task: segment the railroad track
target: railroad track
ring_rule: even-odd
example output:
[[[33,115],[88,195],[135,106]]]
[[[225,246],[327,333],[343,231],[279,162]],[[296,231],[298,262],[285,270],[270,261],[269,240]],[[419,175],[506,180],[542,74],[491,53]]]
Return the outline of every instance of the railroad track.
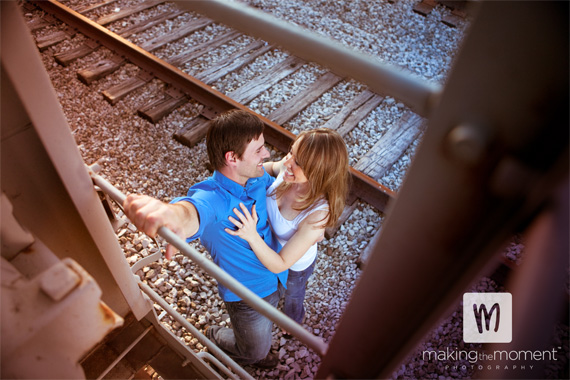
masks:
[[[279,50],[265,42],[249,38],[234,30],[224,27],[206,29],[216,24],[213,20],[177,9],[160,0],[147,1],[133,4],[129,7],[115,8],[118,2],[107,0],[90,6],[77,6],[75,10],[55,1],[32,2],[23,4],[27,11],[32,11],[35,6],[43,11],[44,17],[33,17],[29,22],[30,29],[37,34],[36,43],[40,52],[54,46],[56,62],[65,66],[100,49],[109,49],[111,54],[78,69],[77,76],[84,84],[89,85],[111,74],[127,63],[135,64],[139,69],[136,74],[102,91],[102,96],[111,104],[115,104],[157,78],[164,82],[164,92],[136,109],[139,116],[154,124],[187,102],[199,103],[200,114],[174,133],[174,138],[190,148],[204,138],[209,119],[230,108],[246,108],[265,92],[290,77],[298,70],[312,64],[281,51],[285,59],[262,70],[244,85],[223,93],[212,88],[223,78],[233,75],[262,56]],[[397,161],[422,132],[426,121],[409,110],[402,114],[401,118],[371,146],[367,153],[358,157],[351,155],[353,184],[350,203],[343,218],[346,219],[354,207],[354,200],[359,198],[383,212],[389,200],[395,196],[395,191],[377,182]],[[282,152],[287,150],[294,134],[287,125],[305,110],[336,87],[351,81],[319,67],[314,81],[266,113],[258,111],[267,127],[266,140]],[[345,138],[358,129],[361,122],[387,99],[361,86],[359,90],[334,115],[328,114],[322,126],[337,130]],[[188,64],[199,59],[217,47],[238,40],[251,41],[238,47],[234,53],[191,75],[184,71]],[[188,21],[167,33],[141,40],[137,36],[158,25],[171,22],[180,17],[186,17]],[[159,58],[169,47],[197,33],[208,34],[201,43],[177,48],[184,53]],[[57,45],[76,37],[76,33],[83,35],[83,42],[70,50],[57,49]],[[141,22],[131,22],[139,13],[153,11],[153,16]]]

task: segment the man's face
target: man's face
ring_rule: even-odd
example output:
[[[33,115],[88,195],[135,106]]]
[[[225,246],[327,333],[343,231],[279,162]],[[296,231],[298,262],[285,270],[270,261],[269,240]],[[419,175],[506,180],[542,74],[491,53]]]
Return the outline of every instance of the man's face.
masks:
[[[237,159],[237,175],[244,181],[240,181],[243,185],[250,178],[258,177],[262,176],[264,172],[262,163],[269,157],[269,153],[265,146],[263,134],[261,134],[258,139],[251,140],[248,144],[241,159]]]

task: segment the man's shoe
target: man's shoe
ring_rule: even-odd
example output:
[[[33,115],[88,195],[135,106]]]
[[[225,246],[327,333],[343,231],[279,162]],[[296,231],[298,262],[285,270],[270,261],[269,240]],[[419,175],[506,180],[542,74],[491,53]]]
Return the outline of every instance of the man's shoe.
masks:
[[[203,331],[203,335],[210,340],[211,340],[212,326],[208,325],[207,325]]]
[[[284,338],[288,339],[292,339],[293,337],[293,335],[288,332],[284,329],[281,329],[282,335]],[[307,314],[303,315],[302,322],[301,320],[300,325],[303,325],[305,321],[306,315]]]
[[[251,366],[262,369],[270,369],[274,368],[278,365],[279,361],[278,357],[274,354],[270,353],[268,353],[268,355],[263,359],[255,363],[251,364]]]

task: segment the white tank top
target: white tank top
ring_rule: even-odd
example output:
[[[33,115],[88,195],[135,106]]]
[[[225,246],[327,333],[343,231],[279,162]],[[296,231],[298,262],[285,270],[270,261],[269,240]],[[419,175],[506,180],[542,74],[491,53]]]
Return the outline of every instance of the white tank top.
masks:
[[[303,211],[292,220],[286,220],[280,212],[275,195],[270,195],[273,191],[283,180],[284,171],[282,172],[268,189],[266,198],[268,215],[272,230],[283,247],[297,230],[299,225],[307,216],[316,211],[323,210],[328,210],[328,202],[323,199],[318,200],[314,205]],[[297,271],[301,271],[309,267],[315,259],[317,254],[317,244],[315,242],[299,260],[290,267],[291,270]]]

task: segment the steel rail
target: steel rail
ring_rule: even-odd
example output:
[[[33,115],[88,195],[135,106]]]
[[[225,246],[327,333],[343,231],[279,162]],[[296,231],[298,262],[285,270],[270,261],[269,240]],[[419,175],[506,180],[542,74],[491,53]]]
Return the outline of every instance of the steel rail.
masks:
[[[47,12],[79,32],[108,48],[135,65],[205,106],[202,111],[202,115],[209,119],[230,109],[240,109],[254,114],[260,118],[266,127],[264,135],[267,142],[284,152],[288,151],[295,135],[281,126],[262,116],[182,71],[109,30],[68,7],[53,0],[46,1],[34,1],[33,4]],[[351,167],[350,169],[352,180],[351,194],[353,198],[359,198],[384,213],[389,202],[395,198],[396,193],[368,176]]]
[[[321,338],[314,336],[293,320],[258,296],[222,269],[212,261],[208,259],[197,251],[169,229],[165,227],[161,227],[158,231],[158,234],[175,247],[184,255],[188,257],[218,281],[228,288],[239,297],[257,311],[275,323],[280,327],[285,329],[321,356],[325,354],[328,346]],[[102,177],[96,173],[98,166],[96,164],[90,167],[87,167],[93,182],[119,204],[123,204],[126,196]]]

